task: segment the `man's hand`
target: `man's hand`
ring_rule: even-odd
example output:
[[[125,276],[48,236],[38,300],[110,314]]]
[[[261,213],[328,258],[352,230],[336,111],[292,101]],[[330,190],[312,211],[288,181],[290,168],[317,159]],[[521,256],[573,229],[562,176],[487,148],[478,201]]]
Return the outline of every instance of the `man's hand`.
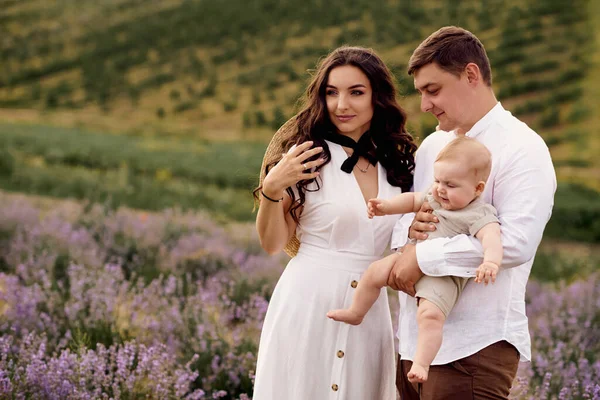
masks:
[[[428,236],[427,232],[435,231],[436,229],[435,223],[439,222],[438,218],[432,214],[433,209],[431,207],[428,202],[423,202],[420,211],[416,213],[415,217],[410,227],[409,232],[409,238],[417,240],[425,240]]]
[[[402,291],[414,297],[416,292],[414,286],[424,274],[423,274],[418,265],[416,257],[416,249],[415,245],[409,244],[405,245],[402,254],[398,253],[396,260],[388,277],[387,285],[393,289],[396,290]]]
[[[481,264],[476,271],[476,276],[474,280],[477,283],[481,283],[483,282],[486,286],[489,282],[494,283],[496,279],[497,273],[499,269],[498,265],[488,261]]]

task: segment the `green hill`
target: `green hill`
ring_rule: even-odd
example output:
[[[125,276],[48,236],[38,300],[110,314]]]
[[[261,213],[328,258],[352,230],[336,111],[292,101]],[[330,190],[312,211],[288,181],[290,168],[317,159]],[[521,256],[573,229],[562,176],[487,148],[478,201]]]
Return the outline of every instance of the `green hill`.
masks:
[[[503,105],[540,132],[550,146],[560,180],[599,189],[600,118],[594,110],[600,110],[599,5],[593,0],[541,0],[437,1],[389,0],[325,1],[229,0],[222,2],[202,0],[106,0],[101,2],[78,0],[0,0],[0,119],[0,135],[22,178],[2,185],[7,189],[60,194],[60,178],[72,172],[88,185],[100,176],[122,184],[123,176],[175,185],[174,200],[184,192],[193,198],[201,185],[213,187],[210,203],[217,204],[223,188],[246,192],[260,162],[260,151],[274,130],[294,112],[297,101],[317,60],[341,43],[374,47],[395,72],[403,103],[409,114],[411,132],[421,139],[433,130],[436,120],[419,112],[419,101],[405,67],[412,50],[432,31],[446,24],[460,25],[475,32],[483,41],[491,58],[496,92]],[[209,157],[207,150],[224,141],[236,149],[227,158]],[[143,161],[134,152],[142,147],[147,156],[168,150],[153,161]],[[46,130],[47,125],[78,128],[74,131]],[[64,145],[84,135],[82,146]],[[111,152],[111,157],[90,157],[89,153]],[[56,135],[53,145],[41,136]],[[124,155],[121,146],[131,146],[132,151]],[[237,178],[228,178],[232,167],[237,171]],[[175,155],[178,150],[187,154],[181,159]],[[129,191],[148,187],[141,183]],[[103,133],[85,136],[89,130]],[[28,128],[14,124],[37,124]],[[81,189],[81,198],[90,193]],[[202,160],[194,166],[193,158]],[[236,191],[230,199],[235,204]]]

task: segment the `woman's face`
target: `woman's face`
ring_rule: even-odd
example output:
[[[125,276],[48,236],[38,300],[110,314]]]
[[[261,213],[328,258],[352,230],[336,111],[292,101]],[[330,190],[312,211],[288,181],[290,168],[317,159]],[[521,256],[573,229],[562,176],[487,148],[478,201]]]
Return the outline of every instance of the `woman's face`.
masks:
[[[325,96],[328,113],[331,121],[336,128],[338,133],[351,137],[356,141],[369,129],[374,111],[372,101],[372,90],[370,82],[367,76],[357,67],[349,65],[336,67],[330,71],[327,83]]]

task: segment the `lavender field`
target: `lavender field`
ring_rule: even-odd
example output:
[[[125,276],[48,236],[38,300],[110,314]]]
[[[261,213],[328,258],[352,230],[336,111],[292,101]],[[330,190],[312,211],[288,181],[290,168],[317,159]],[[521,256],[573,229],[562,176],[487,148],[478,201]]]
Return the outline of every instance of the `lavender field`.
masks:
[[[110,211],[102,207],[64,201],[43,207],[19,198],[3,196],[0,203],[0,399],[251,399],[258,337],[271,292],[285,263],[285,257],[269,257],[262,252],[251,224],[220,226],[204,214],[169,211],[153,214],[124,210]],[[591,274],[569,283],[530,281],[528,292],[528,311],[533,344],[533,361],[521,365],[512,396],[519,399],[600,399],[600,274]]]

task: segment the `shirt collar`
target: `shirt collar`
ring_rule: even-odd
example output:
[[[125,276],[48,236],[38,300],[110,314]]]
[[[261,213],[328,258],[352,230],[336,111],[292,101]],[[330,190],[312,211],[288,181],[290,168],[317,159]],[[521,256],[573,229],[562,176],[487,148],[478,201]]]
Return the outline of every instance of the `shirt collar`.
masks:
[[[506,111],[502,106],[500,102],[496,102],[498,103],[485,115],[467,132],[465,136],[473,138],[477,136],[481,133],[486,129]]]

